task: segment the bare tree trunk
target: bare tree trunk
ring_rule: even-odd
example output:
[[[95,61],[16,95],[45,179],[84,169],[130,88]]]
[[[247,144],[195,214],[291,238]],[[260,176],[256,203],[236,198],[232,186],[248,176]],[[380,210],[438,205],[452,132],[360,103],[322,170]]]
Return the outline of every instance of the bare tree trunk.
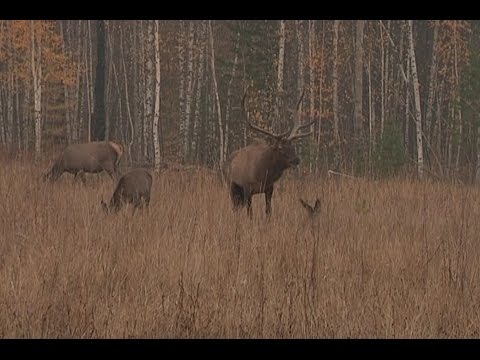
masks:
[[[220,169],[223,164],[224,160],[224,132],[223,128],[220,103],[218,89],[215,66],[215,60],[214,43],[212,25],[211,20],[208,21],[209,30],[209,34],[211,57],[211,69],[214,88],[215,99],[216,105],[218,122],[220,139],[220,146],[219,159]]]
[[[177,44],[178,56],[178,61],[179,83],[179,111],[180,121],[179,125],[180,135],[184,137],[186,132],[188,128],[186,130],[185,117],[185,97],[186,69],[185,50],[187,41],[186,38],[187,38],[184,20],[180,20],[179,27],[178,46]],[[183,139],[182,147],[183,151],[183,157],[185,156],[184,145],[185,140]]]
[[[286,24],[285,20],[280,20],[279,39],[279,52],[278,57],[277,80],[277,92],[276,96],[275,117],[272,127],[273,131],[278,132],[281,128],[283,123],[282,118],[285,114],[281,115],[281,109],[283,109],[283,99],[284,93],[283,84],[284,74],[285,52],[286,28]]]
[[[34,21],[31,21],[31,42],[32,46],[31,53],[31,59],[32,73],[34,96],[34,112],[35,134],[35,153],[37,160],[40,155],[41,151],[42,129],[41,104],[42,87],[41,50],[41,39],[35,36],[35,26]]]
[[[461,146],[463,138],[463,131],[462,114],[461,109],[459,106],[457,110],[458,118],[458,138],[456,158],[455,163],[455,168],[458,176],[460,169],[460,160]],[[455,84],[457,89],[459,89],[459,78],[458,65],[457,46],[456,35],[454,38],[454,64]],[[459,104],[460,102],[460,95],[458,90],[457,92],[456,99],[456,103]]]
[[[309,20],[308,23],[309,54],[309,75],[310,105],[310,119],[313,119],[315,116],[315,101],[314,90],[315,86],[314,77],[314,62],[315,48],[314,50],[315,42],[315,20]],[[309,171],[312,172],[313,168],[312,155],[314,152],[313,146],[315,146],[315,144],[318,149],[318,143],[310,140],[310,146],[309,153],[310,153],[309,160]],[[310,130],[314,133],[315,128],[315,124],[312,124]],[[313,134],[313,139],[315,140],[315,136]]]
[[[94,115],[93,118],[92,133],[91,135],[96,141],[105,139],[106,118],[105,97],[106,71],[105,72],[106,52],[106,27],[105,20],[97,20],[96,24],[97,44],[97,52],[96,56],[97,62],[96,66],[94,107],[93,111]]]
[[[338,105],[338,72],[337,68],[338,60],[338,36],[339,20],[334,20],[333,28],[334,32],[333,45],[333,67],[332,71],[333,91],[333,107],[334,127],[335,153],[334,158],[335,166],[339,167],[339,149],[340,141],[339,128]]]
[[[386,89],[385,82],[385,51],[384,47],[385,47],[383,36],[383,26],[380,26],[381,46],[381,105],[381,115],[380,124],[380,134],[383,135],[384,124],[385,118],[385,87]],[[370,77],[370,73],[369,72],[369,77]],[[370,62],[369,65],[370,67]],[[369,79],[370,82],[370,78]]]
[[[363,47],[363,37],[365,21],[363,20],[357,20],[356,23],[355,55],[355,77],[354,88],[355,92],[354,113],[354,131],[355,143],[359,146],[362,139],[363,119]]]
[[[369,167],[371,170],[372,151],[374,147],[375,142],[374,135],[375,126],[374,121],[372,105],[372,95],[371,72],[371,53],[369,53],[368,60],[368,96],[369,118],[369,144],[368,153],[369,163]],[[383,102],[383,72],[382,75],[382,97],[381,101]],[[383,41],[382,44],[383,46]]]
[[[322,99],[323,92],[322,92],[324,80],[324,73],[325,63],[324,59],[325,37],[325,20],[322,20],[322,38],[320,58],[321,60],[320,66],[319,83],[319,115],[318,130],[317,139],[316,160],[315,158],[316,166],[316,171],[318,168],[318,164],[320,156],[320,149],[322,129],[322,124],[323,102],[323,97]]]
[[[14,110],[14,103],[13,99],[15,91],[14,86],[14,73],[10,72],[8,75],[8,82],[7,105],[7,119],[5,132],[6,138],[6,142],[9,147],[13,144],[13,131],[12,126],[13,128]]]
[[[432,131],[432,115],[433,111],[434,91],[436,83],[437,71],[437,49],[438,27],[438,21],[434,21],[433,33],[432,46],[432,53],[431,57],[429,82],[427,103],[426,106],[426,112],[425,121],[426,129],[428,132],[427,136],[431,137]]]
[[[5,146],[5,124],[6,122],[5,117],[5,113],[3,107],[3,102],[2,104],[3,97],[2,95],[3,91],[1,90],[4,90],[0,88],[0,145]]]
[[[131,112],[129,97],[127,72],[125,60],[125,54],[123,42],[124,40],[123,29],[120,25],[120,48],[123,68],[124,78],[125,102],[126,100],[127,113],[128,117],[131,136],[128,146],[128,153],[131,161],[132,157],[132,146],[134,141],[135,135],[135,131],[132,117]],[[135,76],[135,70],[134,73]]]
[[[304,71],[304,63],[305,59],[304,48],[304,38],[302,28],[303,20],[296,20],[297,50],[298,48],[297,59],[297,64],[298,68],[297,75],[297,84],[298,98],[300,97],[304,89],[305,84]],[[298,147],[299,156],[302,156],[303,151],[303,147]],[[303,113],[301,110],[299,113],[299,121],[302,121],[301,117]],[[298,171],[301,167],[297,167]]]
[[[31,92],[27,90],[28,91],[25,91],[23,107],[23,121],[24,151],[28,151],[29,147],[30,139],[30,128],[31,130],[30,123],[31,118],[30,116],[31,114],[29,108],[30,110],[30,96]],[[27,88],[28,90],[28,85]]]
[[[417,155],[417,166],[418,176],[421,181],[423,178],[424,165],[423,158],[422,124],[421,113],[421,108],[419,88],[419,83],[418,79],[413,35],[413,21],[408,19],[409,48],[411,71],[413,84],[415,104],[416,135]]]
[[[183,158],[187,162],[190,157],[190,143],[189,132],[190,126],[191,108],[193,88],[193,69],[194,55],[193,51],[194,43],[194,24],[191,20],[189,24],[188,37],[188,48],[187,71],[187,77],[185,93],[185,108],[184,137],[184,154]]]
[[[199,58],[197,63],[196,76],[196,84],[195,107],[195,111],[193,120],[193,124],[191,149],[195,162],[199,161],[198,150],[199,152],[199,132],[200,114],[202,94],[202,89],[204,88],[205,70],[206,64],[205,57],[206,59],[207,37],[207,31],[206,20],[201,22],[201,27],[199,43],[200,50],[199,53]]]
[[[477,128],[477,136],[476,145],[477,149],[476,166],[475,180],[477,184],[480,184],[480,125],[478,125]]]
[[[77,77],[76,86],[74,94],[74,99],[76,99],[73,113],[73,117],[77,120],[75,122],[72,118],[72,142],[77,142],[79,138],[79,129],[81,126],[83,118],[80,116],[81,96],[82,75],[81,68],[81,62],[82,42],[79,41],[79,50],[77,62]],[[81,20],[78,24],[79,28],[79,33],[81,30]]]
[[[93,103],[93,83],[92,76],[93,78],[92,49],[91,24],[91,20],[87,20],[87,35],[86,39],[87,43],[85,54],[86,74],[86,82],[87,92],[86,97],[87,101],[88,131],[88,142],[91,142],[92,116],[94,110]]]
[[[228,125],[230,122],[231,108],[232,98],[231,100],[232,94],[232,84],[235,78],[238,61],[239,44],[240,36],[240,32],[237,32],[236,37],[234,52],[234,61],[232,67],[231,76],[228,84],[227,91],[227,101],[225,117],[225,123],[226,127],[225,136],[225,146],[224,159],[226,158],[228,150],[228,142],[229,138],[228,129]]]
[[[131,141],[133,145],[128,145],[133,147],[133,154],[131,149],[129,149],[131,159],[135,159],[134,161],[138,163],[141,159],[142,151],[142,122],[138,119],[142,119],[142,110],[141,101],[142,97],[139,90],[144,88],[141,82],[140,69],[142,67],[141,54],[142,46],[138,46],[143,44],[137,39],[141,31],[141,20],[134,20],[134,28],[132,33],[133,43],[132,48],[134,54],[139,54],[133,58],[133,74],[132,78],[133,88],[133,111],[136,121],[133,122],[132,137]],[[137,60],[137,56],[138,56],[139,60]]]
[[[298,67],[297,78],[297,90],[300,97],[303,90],[305,82],[304,79],[304,39],[302,30],[302,26],[303,20],[296,20],[297,43],[298,48],[297,63]]]
[[[67,144],[71,144],[71,121],[70,96],[70,92],[67,85],[63,85],[64,94],[65,114],[66,136],[66,140]],[[63,52],[66,53],[66,46],[68,35],[68,26],[67,28],[68,20],[63,27],[63,22],[59,20],[60,29],[60,33],[63,40],[62,45]]]
[[[160,49],[159,20],[155,20],[155,81],[155,107],[153,125],[153,131],[154,153],[154,165],[156,170],[159,170],[160,166],[160,153],[159,134],[160,106],[160,67]]]
[[[405,148],[408,154],[409,152],[410,154],[410,135],[409,137],[410,129],[410,100],[409,96],[410,92],[409,93],[410,75],[410,71],[407,71],[406,75],[407,79],[407,81],[405,89],[405,131],[404,136]],[[409,57],[407,57],[407,70],[411,68],[410,67],[411,61]]]
[[[153,20],[147,20],[147,42],[145,50],[146,54],[146,93],[145,100],[146,98],[145,106],[146,106],[144,114],[144,154],[145,158],[150,158],[151,152],[150,141],[151,135],[149,131],[153,125],[154,97],[154,74],[152,54],[152,50],[155,46],[154,41],[154,37]]]

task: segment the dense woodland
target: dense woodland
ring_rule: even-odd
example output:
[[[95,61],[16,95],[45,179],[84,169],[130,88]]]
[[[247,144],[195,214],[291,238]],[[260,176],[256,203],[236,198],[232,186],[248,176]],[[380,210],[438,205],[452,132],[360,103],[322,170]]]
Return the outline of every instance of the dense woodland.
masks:
[[[425,21],[415,20],[235,20],[229,21],[193,20],[107,20],[0,20],[0,148],[12,154],[34,153],[38,158],[50,150],[55,151],[71,143],[110,139],[125,144],[127,163],[158,167],[165,161],[215,168],[222,164],[231,152],[249,143],[256,134],[247,129],[240,110],[241,97],[249,87],[247,106],[250,115],[259,126],[280,133],[290,126],[297,101],[304,90],[301,112],[301,120],[318,119],[313,125],[314,135],[297,142],[297,151],[301,154],[303,170],[321,173],[332,170],[359,176],[388,176],[396,174],[414,174],[420,178],[456,179],[468,182],[480,181],[480,86],[479,21],[458,20]]]

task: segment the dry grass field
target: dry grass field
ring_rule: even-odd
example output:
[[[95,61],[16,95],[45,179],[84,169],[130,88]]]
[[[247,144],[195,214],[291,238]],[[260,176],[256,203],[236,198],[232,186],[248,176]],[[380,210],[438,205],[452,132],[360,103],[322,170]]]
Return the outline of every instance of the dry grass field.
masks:
[[[433,338],[479,338],[480,331],[480,192],[477,188],[400,180],[383,181],[295,178],[289,175],[280,180],[273,198],[273,215],[269,222],[265,220],[263,196],[254,196],[254,219],[249,221],[245,211],[237,215],[232,212],[229,195],[215,177],[208,173],[166,172],[155,174],[150,209],[131,215],[131,208],[125,208],[116,215],[104,215],[100,205],[102,196],[107,200],[113,191],[113,183],[107,175],[87,175],[87,187],[66,174],[54,185],[38,181],[46,165],[32,165],[26,161],[2,159],[0,175],[0,338]],[[299,196],[311,202],[318,196],[322,202],[321,213],[312,221],[299,202]]]

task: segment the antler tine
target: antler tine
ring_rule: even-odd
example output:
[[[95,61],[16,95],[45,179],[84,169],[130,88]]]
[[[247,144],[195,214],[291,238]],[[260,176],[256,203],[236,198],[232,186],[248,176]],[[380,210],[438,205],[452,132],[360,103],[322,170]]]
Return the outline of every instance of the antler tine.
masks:
[[[246,121],[250,128],[251,128],[266,135],[270,136],[274,138],[280,138],[286,135],[283,134],[277,135],[254,124],[249,120],[247,110],[245,106],[245,101],[249,87],[247,87],[243,96],[242,101],[242,106],[241,106],[244,116],[245,121]]]
[[[308,136],[312,134],[314,132],[312,131],[302,134],[298,134],[298,131],[304,128],[311,126],[317,119],[315,119],[309,122],[309,123],[298,126],[297,130],[297,134],[289,136],[288,140],[292,140]]]
[[[299,113],[300,106],[303,99],[305,93],[305,89],[303,89],[300,97],[297,103],[296,107],[296,111],[294,117],[294,124],[290,132],[289,133],[288,140],[292,140],[297,138],[306,136],[312,134],[310,133],[297,135],[299,130],[300,130],[311,125],[317,119],[315,119],[311,122],[307,124],[300,124],[298,117]]]

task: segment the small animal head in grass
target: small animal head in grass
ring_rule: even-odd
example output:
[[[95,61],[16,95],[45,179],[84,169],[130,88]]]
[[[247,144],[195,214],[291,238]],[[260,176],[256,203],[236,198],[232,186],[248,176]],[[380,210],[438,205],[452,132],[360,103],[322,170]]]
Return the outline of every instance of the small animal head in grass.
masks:
[[[318,215],[320,212],[321,207],[321,203],[319,199],[317,198],[313,206],[309,205],[307,202],[302,199],[299,199],[302,205],[307,211],[309,215],[313,217],[314,216]]]

